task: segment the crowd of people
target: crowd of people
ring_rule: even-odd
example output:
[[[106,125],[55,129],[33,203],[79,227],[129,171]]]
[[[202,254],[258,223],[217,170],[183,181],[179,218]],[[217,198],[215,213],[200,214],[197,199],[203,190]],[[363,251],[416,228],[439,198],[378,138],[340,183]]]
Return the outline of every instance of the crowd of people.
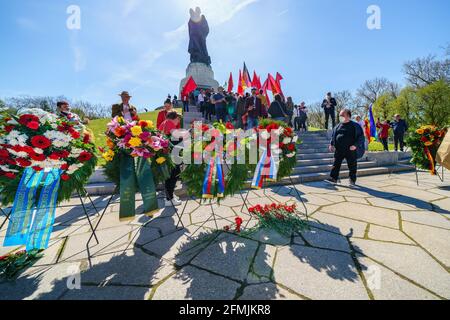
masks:
[[[198,89],[190,93],[189,96],[182,97],[183,107],[184,111],[189,111],[189,106],[197,106],[206,121],[213,122],[213,121],[232,122],[238,128],[246,130],[252,129],[258,126],[259,119],[271,118],[278,121],[284,121],[298,132],[303,131],[308,131],[307,120],[308,122],[308,110],[304,101],[299,105],[295,105],[291,97],[286,98],[280,94],[274,95],[274,101],[269,104],[269,102],[263,90],[252,88],[250,93],[241,96],[237,93],[231,92],[226,92],[223,87],[219,87],[217,91],[213,89]]]

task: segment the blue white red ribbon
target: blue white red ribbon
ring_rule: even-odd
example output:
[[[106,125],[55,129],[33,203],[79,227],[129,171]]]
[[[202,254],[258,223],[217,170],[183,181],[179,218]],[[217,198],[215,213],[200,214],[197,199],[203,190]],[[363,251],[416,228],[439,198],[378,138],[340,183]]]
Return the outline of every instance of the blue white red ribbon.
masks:
[[[223,168],[221,162],[220,156],[212,157],[211,158],[208,164],[203,185],[203,199],[223,198],[225,193],[225,178]]]

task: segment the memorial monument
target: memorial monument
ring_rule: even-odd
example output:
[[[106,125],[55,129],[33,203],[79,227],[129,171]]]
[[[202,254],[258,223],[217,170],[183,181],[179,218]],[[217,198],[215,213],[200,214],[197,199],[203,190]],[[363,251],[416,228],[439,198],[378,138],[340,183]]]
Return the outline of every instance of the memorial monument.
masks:
[[[189,46],[188,51],[190,55],[190,63],[187,68],[186,73],[186,77],[181,81],[180,88],[180,93],[190,77],[192,76],[199,88],[207,89],[214,88],[216,91],[220,84],[214,79],[214,73],[211,64],[211,59],[208,53],[206,39],[209,33],[209,24],[205,17],[201,12],[201,10],[198,6],[195,10],[190,9],[189,33]]]

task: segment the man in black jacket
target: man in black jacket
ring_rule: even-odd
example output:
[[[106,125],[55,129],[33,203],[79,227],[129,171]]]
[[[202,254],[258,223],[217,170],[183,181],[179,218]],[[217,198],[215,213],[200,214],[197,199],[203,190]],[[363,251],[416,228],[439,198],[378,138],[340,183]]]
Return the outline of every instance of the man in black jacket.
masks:
[[[350,110],[345,109],[340,113],[341,123],[334,129],[330,147],[330,152],[335,152],[335,161],[330,175],[331,177],[326,181],[334,184],[338,183],[341,166],[344,159],[346,160],[350,171],[350,182],[351,186],[356,186],[357,172],[358,144],[364,134],[363,131],[359,125],[351,120],[352,114]]]
[[[405,135],[408,130],[408,125],[405,120],[401,119],[401,116],[397,114],[396,116],[395,114],[395,120],[391,125],[391,126],[393,128],[394,134],[395,150],[397,153],[399,149],[398,148],[400,143],[400,152],[404,152],[405,143],[404,138]]]
[[[332,93],[330,92],[329,92],[324,100],[322,104],[322,108],[324,109],[325,113],[325,129],[328,130],[329,122],[330,117],[331,117],[332,123],[332,128],[335,128],[336,124],[336,108],[337,104],[336,99],[332,97]]]

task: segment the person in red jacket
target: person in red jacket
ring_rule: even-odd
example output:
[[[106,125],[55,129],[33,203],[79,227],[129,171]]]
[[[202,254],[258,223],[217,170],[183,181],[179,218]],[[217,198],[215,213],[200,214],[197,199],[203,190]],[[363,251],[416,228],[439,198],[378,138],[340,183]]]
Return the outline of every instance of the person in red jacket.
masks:
[[[174,111],[172,103],[170,99],[167,99],[164,104],[164,108],[163,110],[159,112],[157,119],[157,128],[159,128],[163,122],[167,119],[167,115],[172,112]]]
[[[384,151],[389,151],[388,138],[389,140],[389,132],[391,128],[389,121],[386,121],[382,122],[378,119],[377,125],[376,125],[379,130],[379,137],[383,145],[384,149]]]

